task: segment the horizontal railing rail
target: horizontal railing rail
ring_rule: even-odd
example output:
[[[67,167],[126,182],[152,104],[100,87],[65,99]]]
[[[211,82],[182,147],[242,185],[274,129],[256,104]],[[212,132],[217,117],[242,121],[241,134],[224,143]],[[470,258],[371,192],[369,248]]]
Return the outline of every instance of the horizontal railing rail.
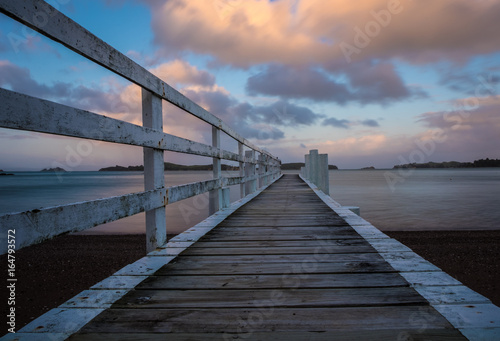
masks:
[[[273,157],[270,153],[256,146],[241,136],[220,119],[197,104],[132,60],[63,14],[43,0],[5,0],[0,3],[0,12],[16,20],[34,30],[63,45],[71,50],[119,75],[193,115],[219,129],[237,141],[258,152]],[[40,13],[49,18],[47,22],[40,20]]]
[[[250,194],[260,187],[268,184],[277,178],[281,172],[279,159],[259,148],[235,132],[224,122],[115,49],[42,0],[5,0],[0,3],[0,12],[16,20],[124,78],[142,87],[142,126],[115,119],[98,114],[0,88],[0,127],[144,147],[144,178],[145,188],[143,192],[21,212],[0,215],[0,226],[2,237],[6,237],[8,229],[16,229],[16,248],[28,246],[67,232],[80,231],[142,212],[146,212],[146,250],[150,251],[166,243],[166,226],[165,205],[209,192],[209,214],[229,206],[228,186],[240,185],[241,197]],[[170,151],[213,158],[213,179],[165,188],[164,175],[164,151]],[[212,146],[163,132],[162,100],[166,100],[212,126]],[[222,176],[221,160],[236,161],[239,165],[239,176]],[[238,142],[238,154],[221,148],[220,137],[221,131]],[[48,20],[40,23],[39,17],[43,13]],[[7,251],[6,243],[2,243],[1,254]]]

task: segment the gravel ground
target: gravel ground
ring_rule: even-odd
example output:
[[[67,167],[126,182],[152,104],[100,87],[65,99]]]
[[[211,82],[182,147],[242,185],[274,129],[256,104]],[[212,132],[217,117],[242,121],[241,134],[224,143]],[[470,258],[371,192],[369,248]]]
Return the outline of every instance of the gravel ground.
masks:
[[[470,288],[488,298],[496,305],[500,307],[500,231],[397,231],[391,232],[383,231],[388,235],[409,247],[415,252]]]
[[[145,255],[145,235],[64,235],[43,243],[19,250],[15,253],[16,277],[16,331],[46,311],[58,306],[79,293]],[[411,248],[417,253],[466,285],[493,301],[496,305],[500,305],[500,231],[420,231],[416,232],[393,231],[385,233]],[[1,285],[1,301],[7,302],[8,293],[5,285]],[[8,309],[7,304],[0,304],[3,308],[1,315],[5,321]],[[0,262],[7,269],[7,255],[1,255]],[[1,335],[8,331],[2,326]],[[6,327],[6,321],[1,324]]]

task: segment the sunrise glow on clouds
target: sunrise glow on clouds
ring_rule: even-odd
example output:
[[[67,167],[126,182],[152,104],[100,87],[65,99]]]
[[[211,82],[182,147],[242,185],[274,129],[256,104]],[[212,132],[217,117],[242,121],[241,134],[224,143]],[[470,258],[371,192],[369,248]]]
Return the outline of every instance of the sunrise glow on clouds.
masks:
[[[220,0],[197,1],[109,0],[101,3],[73,0],[59,6],[61,11],[226,122],[241,134],[287,162],[299,162],[310,148],[329,154],[330,162],[342,168],[358,168],[372,165],[378,168],[390,167],[404,160],[420,162],[437,161],[471,161],[481,158],[500,158],[500,2],[492,0],[375,0],[353,1],[286,0],[266,1]],[[2,15],[0,19],[0,86],[5,88],[140,124],[140,88],[121,79]],[[69,149],[77,147],[78,140],[0,129],[2,169],[38,169],[49,166],[53,160],[64,163]],[[74,168],[90,170],[116,164],[142,164],[141,149],[101,143]],[[164,128],[166,132],[205,143],[210,143],[209,126],[164,102]],[[208,163],[210,160],[189,159],[168,153],[169,162]],[[411,160],[414,150],[425,151],[423,159]]]

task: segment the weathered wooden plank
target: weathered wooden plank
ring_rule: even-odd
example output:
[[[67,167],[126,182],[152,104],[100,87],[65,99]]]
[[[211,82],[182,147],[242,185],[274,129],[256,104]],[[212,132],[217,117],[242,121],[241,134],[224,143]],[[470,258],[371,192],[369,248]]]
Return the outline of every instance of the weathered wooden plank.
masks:
[[[272,216],[276,217],[289,216],[305,216],[310,215],[314,209],[315,215],[332,215],[329,211],[323,209],[315,204],[308,205],[292,206],[280,206],[279,203],[273,202],[269,202],[265,204],[268,208],[255,208],[252,204],[252,208],[246,208],[240,211],[236,212],[235,217],[249,218],[257,216]],[[272,207],[280,207],[280,210],[278,212]]]
[[[282,275],[241,275],[237,276],[223,275],[199,276],[201,275],[181,276],[170,275],[160,276],[152,276],[146,279],[134,288],[137,290],[146,289],[226,289],[278,289],[290,287],[290,282],[284,281]],[[357,273],[323,274],[309,273],[306,279],[298,277],[300,288],[348,288],[371,287],[387,287],[408,286],[408,284],[398,273]]]
[[[112,304],[120,298],[124,296],[127,290],[120,290],[114,289],[112,290],[85,290],[75,296],[67,301],[60,305],[59,308],[104,308],[111,307]]]
[[[324,227],[320,226],[314,227],[304,227],[300,226],[292,227],[264,227],[256,226],[254,227],[246,227],[222,228],[211,231],[210,235],[205,236],[210,240],[219,240],[218,237],[231,236],[239,236],[246,237],[257,236],[261,234],[267,234],[275,240],[281,240],[281,235],[286,241],[286,236],[291,235],[306,235],[314,237],[318,240],[323,239],[334,239],[339,238],[340,240],[342,236],[348,236],[359,240],[359,235],[354,232],[354,231],[346,229],[335,229],[331,227]]]
[[[424,297],[432,304],[470,304],[491,304],[490,300],[476,292],[463,285],[439,285],[437,286],[415,286],[416,291],[420,293]]]
[[[224,263],[203,263],[193,264],[189,267],[180,262],[170,264],[158,270],[154,275],[236,275],[283,274],[306,274],[310,273],[323,274],[345,273],[376,272],[395,272],[395,270],[385,262],[372,261],[358,262],[318,262],[312,257],[309,262],[305,261],[300,263],[265,263],[257,264],[253,263],[241,264],[234,263],[230,264]],[[329,258],[335,258],[331,255]]]
[[[275,158],[267,152],[261,149],[242,137],[218,118],[201,107],[126,56],[103,41],[44,1],[40,0],[13,0],[0,2],[0,12],[39,32],[79,54],[142,87],[146,89],[213,126],[217,127],[236,140],[253,149]],[[40,22],[40,15],[49,19]]]
[[[251,234],[239,233],[236,232],[232,233],[229,232],[224,234],[218,233],[215,231],[210,234],[210,238],[215,238],[219,241],[263,241],[275,238],[282,241],[291,240],[318,240],[319,236],[324,240],[356,239],[360,236],[359,235],[347,232],[343,233],[319,232],[312,234],[308,234],[304,231],[288,232],[269,232],[263,231],[260,233],[256,232]]]
[[[112,305],[113,309],[125,308],[130,309],[158,309],[223,308],[251,308],[263,306],[278,308],[345,307],[392,306],[427,303],[425,299],[412,288],[408,287],[375,288],[309,289],[299,287],[284,289],[266,289],[202,290],[132,290]]]
[[[236,247],[235,248],[229,247],[207,248],[187,248],[182,254],[183,256],[200,255],[273,255],[290,254],[301,255],[306,254],[313,255],[317,254],[358,253],[376,253],[375,249],[369,245],[353,245],[355,246],[346,245],[342,246],[338,245],[316,245],[318,246],[304,247]]]
[[[111,276],[92,286],[91,289],[99,290],[116,289],[131,289],[135,287],[140,283],[148,277],[146,276]]]
[[[92,322],[81,329],[83,333],[94,333],[104,331],[108,333],[122,333],[126,332],[137,333],[170,333],[187,332],[196,333],[209,331],[214,332],[238,333],[243,332],[302,331],[306,330],[323,331],[354,330],[373,330],[390,328],[402,331],[415,328],[415,322],[417,317],[427,317],[425,327],[431,329],[453,328],[442,316],[429,306],[354,307],[340,308],[312,308],[306,309],[276,308],[267,306],[253,309],[244,308],[222,309],[137,309],[133,310],[117,309],[109,309],[97,316]]]
[[[36,98],[0,88],[0,126],[5,128],[16,129],[74,137],[160,149],[164,150],[211,157],[220,157],[228,160],[239,161],[240,157],[234,153],[216,148],[197,142],[175,136],[147,127],[143,127],[83,110],[70,107],[49,101]]]
[[[171,187],[167,189],[167,203],[170,204],[187,198],[208,192],[222,187],[222,183],[221,179],[213,179],[209,180]]]
[[[211,332],[201,333],[118,333],[111,334],[114,339],[126,341],[139,339],[155,341],[163,341],[167,338],[169,341],[204,340],[209,341],[232,340],[248,340],[273,341],[287,340],[288,341],[302,341],[306,340],[323,341],[342,341],[365,340],[377,341],[398,340],[427,341],[431,340],[450,341],[463,341],[467,339],[458,331],[451,329],[435,329],[414,327],[402,330],[398,329],[338,331],[300,331],[286,332],[274,331],[270,333],[249,331],[229,333],[225,332],[215,333]],[[107,333],[82,333],[74,335],[69,340],[73,341],[110,341],[111,335]],[[492,338],[484,340],[494,340]]]
[[[434,305],[434,308],[438,311],[457,328],[500,328],[500,307],[497,306],[491,303],[482,303],[478,304],[450,304]]]
[[[385,260],[379,254],[373,253],[350,253],[348,254],[335,254],[330,257],[325,255],[243,255],[225,256],[217,255],[195,256],[186,256],[182,255],[176,258],[174,262],[176,264],[184,264],[186,268],[199,265],[216,264],[221,264],[221,266],[228,266],[228,264],[277,263],[304,263],[315,262],[320,263],[343,262],[347,263],[352,262],[361,262],[359,263],[370,261],[382,262]]]
[[[16,229],[16,249],[40,242],[66,232],[80,231],[125,217],[133,215],[143,211],[158,208],[165,205],[166,189],[155,190],[91,201],[52,207],[18,213],[0,215],[0,230],[7,235],[7,229]],[[7,244],[4,244],[1,249],[2,253],[7,253]]]
[[[204,237],[190,247],[193,248],[228,248],[226,247],[235,248],[244,247],[248,248],[265,247],[309,247],[314,248],[318,247],[327,248],[331,246],[365,246],[369,245],[365,240],[360,238],[354,239],[325,240],[321,239],[301,241],[294,240],[288,241],[287,240],[283,241],[278,239],[257,241],[220,241],[215,238]]]
[[[283,227],[290,226],[301,226],[305,227],[314,226],[340,226],[338,225],[349,226],[341,220],[335,218],[311,217],[310,219],[304,218],[290,219],[281,218],[276,218],[264,219],[266,218],[245,219],[235,218],[235,220],[230,222],[225,222],[221,223],[221,227],[229,226],[242,227],[268,227],[279,226]]]
[[[56,308],[49,311],[36,320],[32,321],[19,330],[20,333],[38,333],[42,335],[50,333],[69,333],[67,334],[76,333],[83,326],[105,310],[101,308],[97,309],[93,308],[88,309],[84,308],[80,309],[68,308]],[[57,328],[61,326],[64,326],[64,331]],[[17,331],[16,333],[12,335],[17,335]]]

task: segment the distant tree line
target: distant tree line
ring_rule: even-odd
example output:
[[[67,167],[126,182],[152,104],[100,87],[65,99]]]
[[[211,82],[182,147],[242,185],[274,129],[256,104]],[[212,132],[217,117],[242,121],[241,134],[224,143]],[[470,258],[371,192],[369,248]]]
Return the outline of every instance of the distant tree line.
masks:
[[[456,162],[458,161],[443,162],[435,163],[437,162],[417,163],[413,163],[400,165],[396,165],[393,167],[394,169],[425,168],[475,168],[496,167],[500,167],[500,159],[491,159],[488,158],[484,159],[476,160],[473,162]]]
[[[213,169],[213,165],[209,164],[210,165],[182,165],[166,162],[164,164],[164,170],[167,171],[209,171]],[[144,171],[144,166],[142,165],[130,166],[126,167],[117,165],[115,166],[107,167],[99,169],[99,171]],[[238,170],[240,168],[232,166],[223,164],[222,163],[221,168],[224,171]]]

